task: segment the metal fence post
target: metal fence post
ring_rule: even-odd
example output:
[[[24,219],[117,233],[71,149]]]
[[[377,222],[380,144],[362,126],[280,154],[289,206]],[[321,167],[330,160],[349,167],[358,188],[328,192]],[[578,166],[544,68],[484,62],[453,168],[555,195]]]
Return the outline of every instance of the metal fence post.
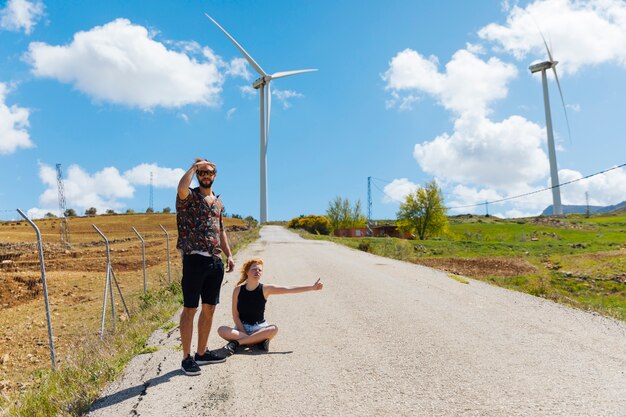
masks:
[[[52,365],[52,369],[56,371],[56,364],[54,344],[50,312],[46,279],[43,253],[43,249],[40,230],[26,215],[21,209],[17,209],[18,213],[34,228],[37,236],[39,257],[44,298],[45,307],[47,319],[48,332],[50,351]]]
[[[106,309],[107,287],[109,290],[111,298],[112,320],[113,331],[115,332],[116,328],[115,321],[115,310],[114,297],[111,279],[111,266],[110,257],[109,242],[105,235],[97,228],[95,224],[91,225],[104,240],[106,249],[107,264],[107,268],[105,281],[104,300],[102,316],[101,331],[101,338],[103,337],[104,331],[104,325],[105,319]]]
[[[166,236],[167,260],[168,258],[168,285],[171,284],[171,273],[170,258],[169,239],[170,241],[169,234],[165,228],[160,224],[161,229],[162,229]]]
[[[146,268],[145,247],[145,242],[143,238],[135,228],[131,226],[132,229],[141,241],[142,243],[142,250],[143,270],[143,283],[144,295],[145,295],[147,291],[146,274]]]

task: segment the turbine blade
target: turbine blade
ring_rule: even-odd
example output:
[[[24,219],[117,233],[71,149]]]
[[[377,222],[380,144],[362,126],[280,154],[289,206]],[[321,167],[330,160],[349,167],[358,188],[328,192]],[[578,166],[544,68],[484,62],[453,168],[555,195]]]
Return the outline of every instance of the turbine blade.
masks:
[[[265,138],[266,149],[267,149],[269,140],[268,141],[270,124],[271,108],[271,91],[270,82],[266,83],[267,89],[267,104],[266,108],[267,108],[266,122],[265,127],[266,127]]]
[[[318,71],[318,69],[306,69],[304,70],[298,70],[279,72],[275,73],[270,76],[272,80],[273,79],[281,78],[297,74],[309,72]]]
[[[551,50],[547,43],[545,38],[541,30],[538,27],[539,32],[545,47],[548,55],[549,59],[550,62],[554,62],[553,56],[552,55]]]
[[[255,61],[231,35],[210,16],[206,13],[204,13],[206,17],[210,19],[232,42],[239,50],[243,54],[245,58],[249,63],[259,74],[263,76],[268,76],[259,65]]]
[[[568,136],[571,144],[571,132],[568,117],[565,103],[563,94],[561,88],[558,76],[554,65],[552,68],[555,78],[559,92],[565,116],[568,133]]]

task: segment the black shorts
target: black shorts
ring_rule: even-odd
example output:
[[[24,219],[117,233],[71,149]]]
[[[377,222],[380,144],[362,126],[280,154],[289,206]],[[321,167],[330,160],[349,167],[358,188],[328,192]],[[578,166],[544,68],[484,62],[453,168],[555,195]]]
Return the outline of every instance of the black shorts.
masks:
[[[197,254],[183,254],[183,274],[181,283],[182,287],[184,303],[184,307],[193,308],[197,308],[200,297],[203,304],[215,305],[219,304],[219,297],[224,274],[224,268],[222,260],[218,258],[205,256]]]

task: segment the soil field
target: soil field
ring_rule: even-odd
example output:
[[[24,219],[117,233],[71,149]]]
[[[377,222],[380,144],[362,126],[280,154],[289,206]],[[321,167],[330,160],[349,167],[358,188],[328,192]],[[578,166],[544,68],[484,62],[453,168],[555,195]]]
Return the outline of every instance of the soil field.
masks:
[[[45,266],[57,362],[63,362],[72,348],[88,338],[98,337],[100,330],[104,289],[107,267],[106,248],[103,240],[91,225],[96,225],[109,239],[111,266],[132,315],[138,295],[143,292],[143,272],[142,243],[130,227],[135,227],[145,240],[146,284],[149,290],[168,284],[168,280],[180,280],[181,268],[180,257],[175,247],[177,236],[175,214],[137,214],[71,218],[69,223],[71,247],[60,245],[60,219],[48,219],[35,221],[42,234]],[[39,259],[35,232],[28,222],[0,222],[0,395],[5,396],[27,387],[37,379],[33,372],[51,366]],[[235,244],[241,230],[247,229],[246,223],[238,219],[225,219],[231,246]],[[115,298],[117,320],[125,320],[124,308],[116,291]],[[170,266],[171,276],[168,277],[167,239],[160,225],[169,232]],[[106,330],[111,328],[110,303],[107,303]]]

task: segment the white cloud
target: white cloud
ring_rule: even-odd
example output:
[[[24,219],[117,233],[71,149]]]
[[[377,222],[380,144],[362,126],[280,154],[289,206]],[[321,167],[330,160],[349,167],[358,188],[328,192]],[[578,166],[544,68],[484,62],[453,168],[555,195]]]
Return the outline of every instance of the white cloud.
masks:
[[[383,189],[384,193],[383,202],[386,203],[399,203],[404,202],[405,198],[410,194],[416,191],[419,186],[406,178],[401,178],[399,179],[395,179],[390,183],[386,185]]]
[[[173,169],[171,168],[160,167],[156,164],[151,164],[143,163],[125,172],[123,176],[132,184],[141,185],[150,185],[150,173],[152,173],[153,180],[152,181],[154,187],[167,188],[176,188],[181,178],[185,173],[184,169],[178,168]]]
[[[175,188],[184,173],[183,169],[177,168],[173,169],[161,167],[155,164],[143,163],[121,174],[116,167],[107,167],[91,175],[78,165],[71,165],[68,169],[64,181],[64,191],[67,208],[73,208],[79,215],[89,208],[94,206],[100,214],[109,209],[119,210],[127,206],[125,201],[134,197],[135,185],[145,186],[150,184],[150,172],[153,172],[153,186],[164,188]],[[39,174],[40,178],[47,188],[38,199],[40,207],[32,208],[27,212],[34,217],[42,217],[48,212],[58,214],[58,193],[56,175],[56,168],[42,163],[39,166]]]
[[[10,154],[14,152],[19,148],[30,148],[34,146],[31,140],[28,132],[29,122],[29,110],[15,105],[9,106],[5,102],[8,91],[8,87],[4,83],[0,83],[0,155],[5,154]]]
[[[41,1],[13,0],[9,0],[4,8],[0,10],[0,28],[12,31],[17,31],[24,30],[25,34],[30,34],[39,20],[44,15],[44,5]]]
[[[518,189],[520,185],[545,178],[548,168],[548,160],[541,146],[544,140],[544,130],[537,125],[519,116],[512,116],[500,122],[494,122],[482,116],[464,115],[455,121],[455,132],[451,135],[445,133],[432,140],[416,144],[414,148],[414,156],[422,170],[436,177],[462,184],[478,184],[499,189]]]
[[[426,58],[415,51],[407,49],[397,54],[391,61],[389,68],[382,77],[387,84],[386,89],[396,93],[405,92],[423,92],[429,94],[439,101],[442,106],[457,113],[465,113],[470,112],[478,114],[488,114],[488,105],[494,100],[506,97],[508,91],[506,87],[507,83],[517,75],[517,69],[512,65],[493,57],[488,60],[484,61],[468,50],[462,49],[456,52],[449,63],[445,65],[446,73],[440,73],[437,68],[438,60],[434,55]]]
[[[194,43],[176,43],[190,54],[201,48],[200,57],[167,49],[164,44],[156,41],[146,28],[132,24],[128,19],[118,19],[102,26],[98,26],[88,31],[76,33],[71,43],[63,46],[54,46],[39,42],[30,43],[26,58],[31,64],[35,76],[53,78],[65,83],[71,83],[79,90],[98,100],[149,110],[155,107],[178,107],[190,104],[196,104],[213,106],[218,104],[224,76],[219,71],[221,59],[215,56],[209,48],[202,48]]]
[[[119,172],[116,167],[108,167],[91,175],[77,165],[71,165],[64,180],[64,191],[67,208],[74,208],[80,215],[86,208],[95,207],[101,213],[108,209],[120,209],[126,205],[119,200],[132,198],[134,194],[134,187]],[[43,210],[56,212],[58,205],[58,194],[56,178],[56,171],[53,167],[40,163],[40,178],[47,188],[39,198],[39,203]],[[53,210],[47,209],[52,206]]]
[[[256,96],[257,94],[257,90],[255,90],[252,86],[244,85],[245,86],[240,86],[239,88],[242,94],[242,96],[250,98]]]
[[[544,34],[548,43],[551,47],[554,58],[560,62],[559,69],[565,73],[576,73],[582,66],[611,62],[626,67],[626,3],[621,0],[598,0],[582,1],[560,0],[530,2],[524,9],[517,6],[510,8],[505,26],[493,23],[486,26],[478,32],[479,37],[497,43],[500,47],[520,60],[531,56],[541,61],[549,59],[540,32]]]
[[[589,204],[602,206],[615,204],[626,200],[626,171],[622,168],[618,168],[608,172],[569,184],[561,188],[562,202],[568,205],[582,205],[586,204],[586,200],[585,193],[588,192]],[[584,177],[582,174],[573,170],[563,169],[559,171],[559,180],[561,184]]]
[[[271,91],[273,97],[279,101],[282,105],[284,109],[291,107],[290,99],[295,98],[300,98],[304,97],[304,95],[295,91],[291,90],[281,90],[277,88],[272,88]]]
[[[226,116],[227,120],[230,120],[233,116],[237,109],[238,108],[234,107],[232,108],[231,108],[227,111]]]
[[[227,74],[234,77],[240,77],[246,80],[251,80],[252,76],[248,69],[248,65],[247,61],[243,58],[233,58],[230,62],[227,70]]]

